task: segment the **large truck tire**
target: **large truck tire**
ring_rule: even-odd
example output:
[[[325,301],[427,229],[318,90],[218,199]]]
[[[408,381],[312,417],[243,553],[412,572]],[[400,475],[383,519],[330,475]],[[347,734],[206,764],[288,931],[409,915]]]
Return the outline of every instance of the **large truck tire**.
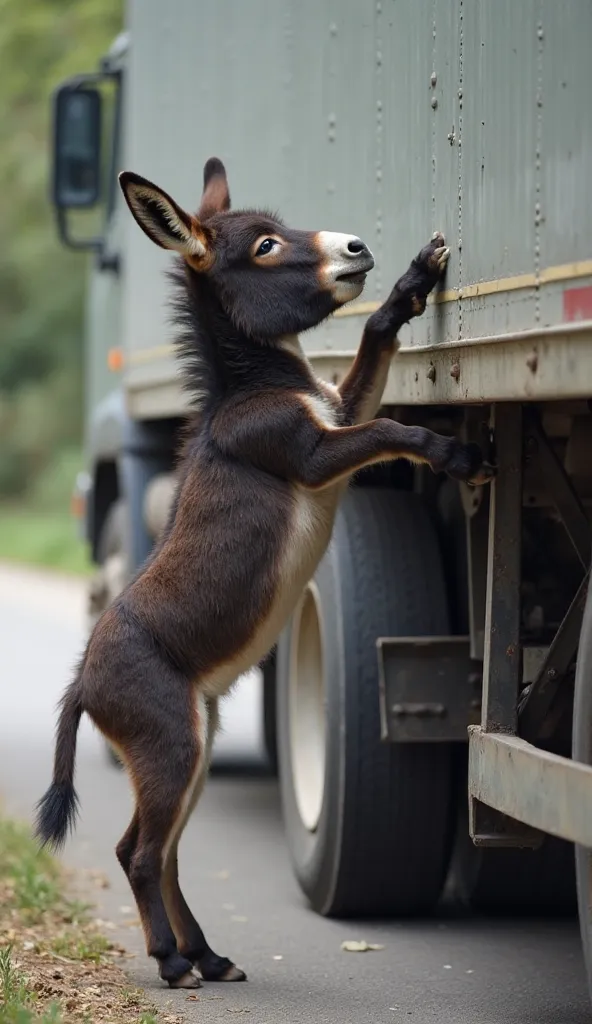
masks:
[[[265,752],[267,756],[269,773],[277,778],[278,770],[277,733],[277,700],[276,677],[276,654],[275,649],[268,657],[262,667],[263,701],[263,731]]]
[[[576,896],[573,845],[551,836],[545,836],[539,849],[495,848],[476,847],[470,838],[467,799],[467,771],[466,750],[458,750],[464,762],[460,769],[457,834],[452,860],[448,892],[453,899],[474,912],[494,916],[522,915],[527,916],[561,916],[576,914]]]
[[[592,590],[589,586],[580,638],[575,681],[573,727],[573,759],[592,766]],[[576,863],[576,878],[580,927],[590,995],[592,1000],[592,850],[576,845],[575,859]]]
[[[377,637],[383,636],[447,635],[449,623],[443,573],[436,535],[422,500],[416,495],[384,489],[359,488],[348,491],[340,506],[330,547],[279,642],[277,652],[278,746],[283,814],[288,847],[297,880],[315,911],[326,916],[389,916],[427,913],[439,900],[448,867],[452,826],[452,752],[450,744],[386,744],[380,737]]]

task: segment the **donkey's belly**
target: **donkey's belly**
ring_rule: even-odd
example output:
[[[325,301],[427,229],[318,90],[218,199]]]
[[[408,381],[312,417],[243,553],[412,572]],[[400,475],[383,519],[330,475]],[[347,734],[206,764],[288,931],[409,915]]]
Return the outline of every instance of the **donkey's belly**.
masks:
[[[217,667],[200,685],[207,696],[222,696],[238,677],[260,662],[275,644],[279,634],[291,615],[307,582],[312,578],[330,540],[337,506],[346,484],[339,484],[317,493],[299,490],[296,495],[294,510],[281,557],[274,571],[274,595],[271,605],[262,618],[248,642],[227,662]],[[249,599],[246,593],[245,602]]]

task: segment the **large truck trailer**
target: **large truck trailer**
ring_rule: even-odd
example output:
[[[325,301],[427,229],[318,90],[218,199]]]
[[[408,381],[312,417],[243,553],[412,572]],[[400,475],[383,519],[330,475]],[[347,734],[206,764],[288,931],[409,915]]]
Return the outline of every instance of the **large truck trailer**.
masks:
[[[174,452],[188,409],[174,360],[166,304],[168,259],[135,228],[116,187],[116,173],[125,167],[156,181],[188,209],[197,206],[204,160],[217,154],[227,166],[234,205],[276,207],[293,226],[353,232],[369,243],[378,265],[362,297],[301,341],[318,375],[338,384],[350,366],[365,320],[434,229],[443,230],[453,251],[446,280],[422,317],[406,328],[388,379],[382,414],[478,441],[492,449],[499,472],[491,488],[471,489],[407,464],[376,467],[359,476],[343,501],[329,551],[263,669],[266,746],[279,771],[287,843],[297,879],[313,907],[324,915],[408,915],[435,907],[447,887],[474,908],[573,910],[576,887],[587,968],[592,971],[592,603],[589,593],[592,482],[592,134],[588,74],[592,8],[587,0],[452,0],[444,5],[428,0],[180,0],[128,0],[125,31],[100,65],[63,84],[55,99],[54,201],[64,242],[91,250],[87,312],[86,534],[98,569],[89,596],[95,616],[147,557],[164,524],[174,495]],[[98,231],[89,236],[87,209],[94,209]]]

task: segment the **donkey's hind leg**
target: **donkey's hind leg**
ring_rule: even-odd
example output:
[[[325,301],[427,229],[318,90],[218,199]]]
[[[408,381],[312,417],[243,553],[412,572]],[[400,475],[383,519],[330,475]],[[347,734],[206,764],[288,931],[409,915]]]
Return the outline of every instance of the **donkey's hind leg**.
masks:
[[[204,715],[207,722],[207,733],[205,737],[205,754],[203,763],[190,800],[186,805],[186,812],[183,819],[178,822],[176,839],[170,846],[163,872],[161,888],[169,920],[175,933],[180,954],[199,968],[201,976],[207,981],[246,981],[246,974],[226,957],[219,956],[210,947],[201,928],[187,904],[179,885],[178,874],[178,844],[187,821],[201,796],[209,768],[214,737],[218,727],[218,709],[216,700],[210,699],[204,702],[199,698],[198,703],[199,712]]]
[[[162,888],[168,915],[176,936],[179,952],[186,959],[198,967],[202,978],[207,981],[246,981],[246,974],[226,957],[218,955],[211,949],[199,924],[196,920],[186,902],[179,885],[177,851],[176,846],[168,856],[163,878]]]
[[[170,690],[168,711],[179,701],[174,715],[164,715],[161,709],[158,719],[148,722],[146,706],[142,710],[142,727],[136,734],[134,743],[127,746],[125,759],[136,793],[137,807],[131,823],[117,847],[117,855],[127,876],[135,898],[146,938],[147,952],[158,961],[160,977],[172,987],[200,987],[192,961],[179,952],[175,935],[168,917],[162,893],[163,872],[169,851],[177,841],[179,832],[185,821],[200,775],[205,752],[205,721],[191,704],[191,698]]]

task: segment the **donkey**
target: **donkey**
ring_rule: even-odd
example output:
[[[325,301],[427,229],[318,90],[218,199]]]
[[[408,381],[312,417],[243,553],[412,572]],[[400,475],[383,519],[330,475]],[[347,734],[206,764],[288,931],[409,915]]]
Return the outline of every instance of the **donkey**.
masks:
[[[200,980],[240,981],[246,973],[210,948],[179,887],[177,849],[181,834],[203,788],[218,718],[217,701],[238,677],[268,654],[328,545],[340,496],[355,471],[385,460],[408,459],[472,484],[486,483],[494,475],[477,446],[385,418],[371,419],[378,410],[401,325],[424,312],[427,296],[445,271],[449,251],[440,232],[422,249],[379,310],[368,319],[354,364],[338,388],[316,378],[297,337],[359,295],[375,260],[366,245],[355,235],[289,229],[276,215],[254,210],[232,211],[224,164],[214,157],[205,164],[203,193],[197,215],[186,212],[163,190],[135,173],[123,172],[118,179],[132,215],[153,243],[179,254],[173,276],[177,291],[178,344],[188,386],[198,401],[180,453],[178,490],[167,527],[148,561],[96,623],[76,675],[63,696],[57,731],[53,781],[38,806],[37,833],[42,843],[62,844],[76,817],[77,798],[73,784],[77,728],[84,711],[120,754],[135,793],[135,812],[115,851],[135,896],[149,954],[158,961],[160,977],[173,988],[200,987]]]

